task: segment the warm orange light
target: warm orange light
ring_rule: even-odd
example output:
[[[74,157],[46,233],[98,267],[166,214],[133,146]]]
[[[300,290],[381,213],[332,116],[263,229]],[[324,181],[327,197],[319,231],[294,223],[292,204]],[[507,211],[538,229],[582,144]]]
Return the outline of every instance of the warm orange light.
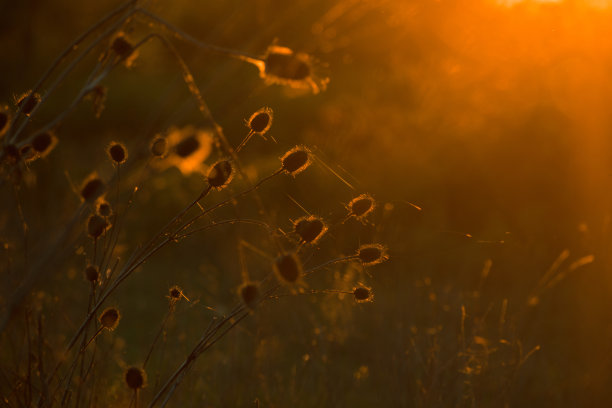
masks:
[[[515,5],[525,3],[540,4],[564,3],[568,0],[497,0],[497,3],[504,6],[510,7]],[[583,0],[577,2],[580,4],[588,7],[595,8],[604,9],[610,7],[612,4],[612,0]]]

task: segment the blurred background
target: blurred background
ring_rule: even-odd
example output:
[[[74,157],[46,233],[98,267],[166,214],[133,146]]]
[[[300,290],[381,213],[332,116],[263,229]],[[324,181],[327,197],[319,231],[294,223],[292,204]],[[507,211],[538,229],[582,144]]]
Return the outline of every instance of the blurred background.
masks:
[[[315,75],[331,80],[321,94],[263,82],[255,65],[204,51],[174,38],[214,117],[234,145],[246,135],[245,119],[263,105],[275,110],[270,142],[254,137],[241,156],[247,173],[260,178],[276,168],[279,156],[298,143],[310,146],[320,160],[302,176],[275,181],[260,192],[271,204],[274,220],[285,230],[306,211],[337,219],[350,199],[366,191],[380,204],[367,224],[349,221],[321,242],[323,254],[350,253],[363,242],[384,242],[389,248],[390,262],[368,269],[339,266],[308,286],[312,289],[349,288],[358,280],[374,288],[375,302],[357,305],[347,297],[323,293],[282,297],[266,304],[200,360],[179,390],[176,401],[193,406],[248,406],[257,398],[265,406],[601,406],[612,401],[612,313],[610,264],[612,183],[612,3],[604,0],[493,1],[277,0],[196,2],[156,0],[149,9],[201,41],[261,56],[271,43],[312,55]],[[63,225],[80,203],[72,189],[94,169],[109,178],[114,173],[103,149],[112,140],[122,140],[132,153],[146,148],[153,136],[172,126],[205,126],[172,55],[158,42],[141,48],[132,68],[119,67],[103,83],[108,89],[104,113],[96,120],[90,103],[83,103],[60,125],[58,147],[46,158],[33,163],[20,190],[34,255],[47,230]],[[241,278],[236,253],[239,239],[264,246],[251,230],[229,230],[221,234],[198,237],[166,250],[147,263],[114,297],[125,314],[112,345],[114,359],[107,370],[115,373],[140,360],[165,311],[167,287],[178,283],[191,301],[179,305],[163,355],[156,356],[158,371],[177,365],[206,325],[213,308],[221,313],[234,303]],[[0,2],[0,102],[12,106],[17,96],[31,88],[61,50],[119,2],[77,3],[68,0]],[[148,237],[198,193],[203,184],[201,175],[185,176],[172,167],[141,183],[136,169],[125,185],[143,184],[120,238],[125,251]],[[80,269],[85,261],[77,255],[38,283],[35,290],[48,319],[68,334],[83,312],[66,310],[67,299],[83,299]],[[67,107],[100,54],[90,55],[43,106],[32,129]],[[16,244],[4,247],[4,270],[19,253],[20,230],[9,188],[3,186],[2,240]],[[248,268],[253,278],[262,278],[268,262],[250,252]],[[138,17],[125,31],[136,41],[153,28]],[[108,396],[122,400],[122,384],[109,381]],[[49,340],[61,344],[63,334]],[[272,248],[258,248],[274,257]]]

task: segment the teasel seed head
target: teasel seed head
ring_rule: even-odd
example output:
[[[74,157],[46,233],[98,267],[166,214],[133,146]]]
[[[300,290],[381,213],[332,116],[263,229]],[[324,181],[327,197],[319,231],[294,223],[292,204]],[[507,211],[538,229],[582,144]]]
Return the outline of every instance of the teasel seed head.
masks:
[[[349,203],[347,207],[349,211],[349,216],[353,216],[360,220],[361,220],[368,216],[374,209],[376,205],[374,198],[368,194],[362,194],[357,197],[353,198]]]
[[[263,107],[258,110],[252,114],[247,123],[249,128],[250,128],[251,132],[261,135],[265,134],[270,128],[272,124],[273,116],[273,110],[267,107]]]
[[[359,303],[371,302],[373,299],[373,294],[371,290],[372,289],[362,285],[359,285],[353,289],[353,295],[356,302]]]
[[[302,146],[297,146],[292,149],[288,151],[285,155],[281,157],[282,169],[289,174],[294,176],[305,170],[311,163],[310,151],[306,147]]]
[[[97,214],[101,216],[106,218],[110,217],[112,213],[112,209],[110,203],[104,199],[103,198],[99,198],[96,204],[96,210]]]
[[[168,147],[168,143],[166,138],[162,136],[157,136],[152,142],[150,146],[150,149],[151,153],[154,157],[161,158],[165,156],[167,152]]]
[[[303,272],[301,263],[298,257],[295,253],[289,253],[279,256],[274,262],[274,271],[279,281],[284,284],[291,285],[297,283],[301,278]]]
[[[80,190],[80,195],[82,199],[86,202],[91,203],[95,202],[97,198],[101,196],[104,192],[105,188],[105,183],[100,179],[96,173],[93,173],[84,181]]]
[[[105,328],[111,331],[115,329],[118,326],[121,315],[119,311],[116,307],[108,307],[101,313],[99,317],[99,321],[103,328]]]
[[[122,143],[116,142],[111,142],[107,150],[107,153],[110,159],[116,164],[123,164],[127,160],[128,154],[126,147]]]
[[[103,217],[97,214],[94,214],[89,217],[87,224],[87,228],[88,234],[91,238],[96,239],[102,235],[110,226],[109,222]]]
[[[255,308],[260,296],[260,289],[258,284],[254,282],[245,282],[238,288],[238,293],[240,297],[247,307],[251,309]]]
[[[17,108],[21,108],[22,113],[28,116],[41,101],[41,97],[37,92],[32,95],[31,91],[30,91],[23,94],[17,98],[16,103]],[[29,96],[31,95],[33,96],[30,99]]]
[[[96,283],[98,281],[99,277],[99,270],[98,266],[94,265],[88,265],[85,269],[84,273],[85,277],[86,280],[92,283]]]
[[[230,183],[233,177],[234,173],[234,169],[231,160],[219,160],[212,166],[210,168],[207,174],[207,181],[210,186],[220,190],[226,186]]]
[[[389,258],[387,253],[387,249],[383,245],[379,244],[365,244],[360,246],[357,252],[357,256],[363,265],[368,266],[378,264],[384,262]]]
[[[327,231],[327,227],[321,218],[312,215],[299,218],[294,223],[294,232],[299,235],[303,243],[314,243],[320,239],[323,234]]]
[[[31,144],[33,149],[40,157],[44,157],[50,153],[56,145],[58,141],[57,137],[51,132],[47,132],[38,133],[33,139]]]
[[[124,377],[126,383],[129,388],[133,390],[137,390],[141,389],[145,387],[147,378],[146,373],[142,368],[132,366],[128,368],[125,372]]]

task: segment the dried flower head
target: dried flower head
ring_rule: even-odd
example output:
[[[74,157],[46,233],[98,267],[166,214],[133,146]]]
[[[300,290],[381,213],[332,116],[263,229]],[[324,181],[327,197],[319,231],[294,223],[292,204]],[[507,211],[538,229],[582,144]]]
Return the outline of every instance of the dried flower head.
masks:
[[[274,271],[279,281],[284,284],[294,284],[298,282],[302,275],[302,266],[298,256],[294,253],[280,255],[274,262]]]
[[[185,296],[183,291],[179,286],[175,285],[169,289],[168,296],[167,296],[170,302],[171,307],[172,306],[174,305],[183,298],[184,298],[188,301],[190,300]]]
[[[100,314],[99,319],[100,323],[102,327],[112,331],[118,326],[119,321],[121,317],[119,310],[115,307],[108,307]]]
[[[90,282],[93,283],[97,282],[99,278],[99,270],[98,266],[94,265],[89,265],[85,268],[84,273],[85,279]]]
[[[378,264],[388,260],[388,256],[386,248],[382,245],[378,244],[366,244],[360,246],[357,252],[357,256],[362,263],[362,264],[366,266]]]
[[[167,152],[168,148],[168,143],[166,138],[162,136],[157,136],[152,142],[150,146],[150,148],[151,154],[155,157],[160,158],[165,156]]]
[[[112,213],[112,209],[110,203],[105,200],[106,199],[100,198],[97,200],[96,207],[96,212],[101,216],[106,218],[110,217]]]
[[[192,126],[187,126],[182,128],[174,128],[170,129],[167,136],[168,148],[168,155],[161,165],[176,166],[185,176],[194,172],[202,172],[204,167],[203,163],[207,159],[211,152],[214,138],[210,130],[198,129]]]
[[[260,76],[267,82],[271,84],[276,84],[287,85],[294,88],[308,89],[314,93],[318,93],[326,88],[329,79],[320,77],[316,72],[312,57],[304,53],[296,53],[289,48],[276,45],[270,45],[265,54],[260,61],[254,62],[258,67],[260,71]]]
[[[22,108],[21,112],[27,116],[28,116],[41,101],[41,96],[37,93],[33,94],[29,91],[16,98],[16,104],[17,108]]]
[[[272,124],[273,116],[273,110],[267,107],[263,107],[258,110],[251,115],[247,122],[250,131],[256,134],[263,135],[269,130]]]
[[[367,287],[360,284],[360,285],[354,288],[353,291],[353,295],[356,302],[359,303],[371,302],[373,299],[373,293],[370,288]]]
[[[321,218],[312,215],[308,216],[302,217],[296,220],[293,225],[294,227],[294,232],[299,235],[303,243],[315,243],[326,232],[327,228],[325,224]]]
[[[353,216],[360,220],[361,220],[368,216],[374,209],[376,205],[373,197],[368,194],[362,194],[357,197],[353,198],[348,204],[347,208],[349,212],[349,216]]]
[[[305,170],[311,163],[310,152],[306,147],[302,146],[297,146],[292,149],[288,151],[285,155],[281,157],[282,169],[288,173],[294,176]]]
[[[5,134],[9,127],[12,117],[11,113],[8,107],[6,106],[0,106],[0,137],[1,137]]]
[[[240,297],[247,307],[254,309],[256,305],[260,295],[260,290],[258,284],[254,282],[245,282],[238,288],[238,293]]]
[[[126,147],[122,143],[116,142],[111,142],[107,149],[107,153],[110,158],[114,163],[119,164],[123,164],[127,159],[128,155]]]
[[[125,382],[130,389],[137,390],[144,388],[146,385],[146,373],[143,368],[135,367],[129,367],[126,371],[124,375]]]
[[[228,185],[231,181],[233,177],[234,173],[234,169],[230,160],[220,160],[210,167],[206,177],[208,182],[210,186],[217,189],[221,189]]]
[[[100,179],[96,173],[92,173],[91,175],[86,178],[81,187],[80,192],[80,196],[85,202],[92,203],[99,197],[104,193],[105,187],[105,183]]]
[[[119,60],[123,61],[123,63],[127,68],[131,67],[138,56],[138,52],[130,41],[124,33],[120,31],[113,39],[110,48],[112,52]]]
[[[87,227],[88,235],[92,238],[96,239],[104,233],[110,226],[110,225],[107,219],[97,214],[93,214],[88,218]]]
[[[43,132],[36,135],[33,139],[31,144],[33,149],[37,153],[39,157],[44,157],[50,153],[56,145],[58,140],[54,134],[50,132]]]

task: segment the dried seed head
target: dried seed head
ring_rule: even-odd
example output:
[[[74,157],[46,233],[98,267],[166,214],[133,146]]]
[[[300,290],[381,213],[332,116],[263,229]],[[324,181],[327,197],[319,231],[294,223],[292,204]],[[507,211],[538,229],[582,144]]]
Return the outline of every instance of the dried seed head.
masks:
[[[315,94],[325,89],[329,80],[318,76],[312,59],[308,54],[302,53],[296,53],[289,48],[275,45],[271,45],[267,50],[261,61],[254,62],[258,67],[260,71],[260,75],[267,83],[286,85],[296,88],[309,89]]]
[[[294,284],[300,280],[302,273],[302,266],[300,261],[296,254],[290,253],[279,256],[274,263],[274,271],[276,275],[278,280],[282,283],[287,284]]]
[[[204,167],[204,162],[209,156],[212,151],[214,139],[212,132],[206,129],[199,129],[192,126],[187,126],[182,128],[174,128],[170,129],[167,136],[170,155],[163,161],[159,163],[162,166],[175,166],[185,175],[197,172],[202,172]]]
[[[127,385],[130,389],[136,390],[144,388],[146,384],[146,373],[143,369],[136,367],[131,367],[126,370],[124,377]]]
[[[85,269],[84,273],[86,280],[92,283],[94,283],[98,281],[99,277],[99,270],[98,266],[94,265],[88,265]]]
[[[282,169],[288,173],[294,176],[305,170],[311,163],[310,152],[306,147],[302,146],[296,146],[285,154],[281,159]]]
[[[159,136],[155,138],[151,144],[150,149],[151,152],[154,157],[160,158],[166,155],[167,151],[167,147],[168,143],[166,138],[161,136]]]
[[[273,110],[267,107],[263,107],[252,114],[248,121],[248,126],[252,132],[262,135],[266,133],[270,128],[272,123],[273,117]]]
[[[357,252],[357,256],[364,266],[373,265],[381,263],[388,260],[387,250],[383,245],[377,244],[368,244],[360,246]]]
[[[130,42],[126,39],[124,35],[121,34],[115,38],[112,43],[111,48],[115,54],[117,54],[121,59],[125,59],[131,55],[134,50],[134,48]]]
[[[44,157],[51,152],[57,143],[57,137],[53,133],[49,132],[43,132],[36,135],[32,141],[32,148],[37,152],[40,157]]]
[[[366,217],[374,210],[375,206],[375,201],[371,195],[367,194],[362,194],[357,197],[353,198],[348,204],[349,216],[354,216],[359,219],[362,219]]]
[[[92,203],[99,197],[103,194],[105,189],[105,185],[103,181],[98,177],[96,173],[93,173],[85,180],[80,190],[81,197],[85,202]]]
[[[183,291],[182,290],[179,286],[175,285],[176,286],[172,286],[169,290],[168,297],[171,304],[172,305],[176,304],[179,301],[184,297]]]
[[[87,227],[88,235],[92,238],[96,239],[104,233],[110,226],[106,218],[96,214],[90,216],[88,220]]]
[[[104,310],[100,315],[99,320],[103,328],[113,331],[118,325],[119,321],[121,317],[119,310],[115,307],[109,307]]]
[[[353,291],[354,298],[357,303],[371,302],[373,299],[373,294],[370,288],[361,285],[354,288]]]
[[[110,205],[107,201],[102,198],[100,198],[97,203],[96,206],[96,212],[101,216],[107,218],[112,214],[112,209]]]
[[[259,298],[260,294],[259,285],[253,282],[245,282],[239,287],[238,291],[239,295],[247,307],[254,309],[256,305],[256,303]]]
[[[31,94],[31,92],[26,92],[17,98],[16,105],[17,107],[22,109],[22,113],[28,116],[41,101],[41,96],[37,93]],[[32,97],[30,98],[30,94]]]
[[[232,164],[229,160],[221,160],[217,162],[210,168],[206,177],[209,184],[211,186],[218,189],[222,189],[230,183],[233,177],[234,171]]]
[[[294,222],[294,232],[300,236],[302,242],[307,243],[314,243],[326,232],[327,228],[321,218],[314,216],[307,216],[300,218]]]
[[[1,137],[5,134],[9,127],[12,118],[11,115],[10,110],[5,106],[0,106],[0,137]]]
[[[117,164],[123,164],[127,159],[128,154],[126,147],[122,143],[116,142],[111,142],[107,150],[107,153],[111,160]]]
[[[185,138],[178,143],[174,148],[175,153],[182,158],[186,158],[193,154],[200,146],[199,140],[194,136],[196,135],[192,135]]]

